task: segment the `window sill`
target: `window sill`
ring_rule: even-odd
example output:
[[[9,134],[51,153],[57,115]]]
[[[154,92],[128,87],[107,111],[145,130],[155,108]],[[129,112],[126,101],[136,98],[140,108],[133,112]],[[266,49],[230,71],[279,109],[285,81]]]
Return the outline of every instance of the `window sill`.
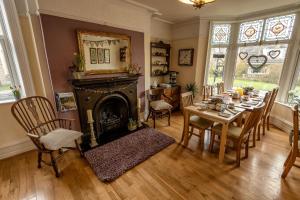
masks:
[[[13,99],[9,100],[2,100],[0,101],[0,105],[9,104],[11,104],[15,102],[15,100]]]
[[[277,101],[274,102],[282,106],[289,108],[291,108],[291,105],[287,104],[288,103],[284,103]]]

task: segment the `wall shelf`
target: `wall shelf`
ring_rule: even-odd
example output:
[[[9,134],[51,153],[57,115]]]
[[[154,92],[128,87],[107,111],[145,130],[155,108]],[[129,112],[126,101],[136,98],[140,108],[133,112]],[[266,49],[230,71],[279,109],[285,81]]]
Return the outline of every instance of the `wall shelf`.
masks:
[[[162,42],[155,43],[157,42],[152,42],[151,45],[150,56],[151,76],[154,77],[169,75],[168,74],[170,66],[170,48],[171,48],[169,44],[166,44]]]

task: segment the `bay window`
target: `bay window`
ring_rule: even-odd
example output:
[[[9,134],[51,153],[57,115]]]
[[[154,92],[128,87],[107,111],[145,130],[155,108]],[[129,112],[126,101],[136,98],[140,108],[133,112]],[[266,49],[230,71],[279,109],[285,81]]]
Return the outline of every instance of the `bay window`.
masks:
[[[289,57],[289,47],[296,41],[292,41],[293,37],[296,14],[287,14],[289,15],[278,16],[246,21],[240,23],[236,22],[230,23],[224,23],[231,28],[227,35],[223,33],[223,37],[226,37],[228,42],[218,43],[214,41],[218,37],[216,28],[220,23],[213,23],[211,31],[207,64],[206,79],[206,84],[214,84],[224,80],[226,88],[239,87],[244,87],[251,86],[259,90],[271,90],[281,84],[285,84],[284,80],[288,78],[288,73],[281,73],[285,70],[295,70],[290,69],[285,66]],[[295,88],[294,94],[300,97],[300,81],[297,76],[292,88]],[[285,91],[284,98],[288,95],[288,91]]]

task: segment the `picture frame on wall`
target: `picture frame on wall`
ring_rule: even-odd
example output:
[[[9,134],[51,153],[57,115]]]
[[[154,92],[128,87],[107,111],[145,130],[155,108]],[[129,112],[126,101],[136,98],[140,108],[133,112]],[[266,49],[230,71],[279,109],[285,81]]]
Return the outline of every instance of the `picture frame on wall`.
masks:
[[[190,49],[179,49],[178,58],[178,65],[181,66],[193,66],[194,50],[193,48],[188,48]]]
[[[77,110],[76,99],[75,101],[74,93],[72,92],[65,92],[63,93],[56,93],[55,95],[56,99],[57,111],[60,112],[66,112],[70,111]]]
[[[89,48],[90,56],[90,63],[93,64],[97,64],[98,60],[97,59],[97,49],[95,48]]]
[[[86,75],[100,74],[115,73],[128,73],[127,69],[130,64],[131,66],[131,37],[127,35],[123,34],[108,33],[100,32],[77,30],[78,43],[80,55],[84,58],[84,71]],[[122,55],[122,61],[120,58],[120,48],[125,48],[126,50],[124,55]]]

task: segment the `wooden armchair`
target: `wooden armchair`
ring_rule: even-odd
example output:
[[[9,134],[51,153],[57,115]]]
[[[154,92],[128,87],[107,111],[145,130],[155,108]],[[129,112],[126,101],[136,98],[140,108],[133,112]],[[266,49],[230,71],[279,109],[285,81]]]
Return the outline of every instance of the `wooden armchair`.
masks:
[[[223,94],[225,91],[224,82],[219,82],[221,83],[217,83],[216,87],[217,85],[217,94]]]
[[[292,147],[288,156],[284,164],[284,168],[283,172],[281,176],[282,178],[286,178],[291,168],[294,164],[296,160],[297,157],[300,157],[300,150],[299,131],[299,116],[298,105],[294,105],[292,108],[293,116],[293,138]]]
[[[146,120],[147,122],[151,114],[153,120],[154,126],[155,129],[156,125],[156,119],[157,117],[161,117],[168,116],[168,124],[170,127],[170,121],[172,106],[164,100],[161,98],[163,97],[167,99],[168,99],[168,97],[164,95],[164,89],[151,89],[147,91],[146,92],[147,97],[149,104],[149,113]]]
[[[202,148],[204,145],[204,138],[205,130],[210,128],[213,124],[214,122],[202,118],[198,116],[193,115],[191,116],[190,117],[190,122],[189,127],[191,128],[189,132],[189,138],[193,135],[194,135],[200,138]],[[181,93],[181,101],[183,109],[185,107],[193,105],[193,93],[191,92]],[[198,134],[194,132],[194,129],[198,129],[199,133]],[[181,142],[183,141],[184,137],[184,133],[182,133]]]
[[[38,155],[38,168],[41,168],[41,162],[53,167],[56,177],[60,177],[60,173],[56,163],[57,159],[63,155],[63,149],[78,149],[79,151],[79,146],[77,142],[77,138],[81,137],[82,133],[75,131],[70,130],[71,128],[72,120],[66,119],[57,118],[53,107],[48,99],[44,97],[39,96],[35,96],[31,97],[25,98],[14,103],[11,108],[11,111],[14,117],[23,128],[26,132],[26,133],[35,145],[37,147]],[[50,164],[42,159],[44,153],[50,155],[51,160]],[[58,156],[55,156],[54,152],[58,152]]]
[[[261,105],[255,108],[254,109],[250,114],[245,123],[242,127],[230,126],[228,130],[228,133],[227,138],[233,142],[236,150],[236,164],[239,168],[240,165],[241,155],[242,146],[244,143],[245,147],[245,158],[249,157],[248,156],[249,143],[249,139],[250,135],[258,121],[260,116],[264,109],[265,105],[263,102]],[[215,138],[216,135],[220,136],[222,132],[222,126],[223,125],[219,124],[212,128],[211,142],[209,147],[210,151],[212,151],[214,146]]]

